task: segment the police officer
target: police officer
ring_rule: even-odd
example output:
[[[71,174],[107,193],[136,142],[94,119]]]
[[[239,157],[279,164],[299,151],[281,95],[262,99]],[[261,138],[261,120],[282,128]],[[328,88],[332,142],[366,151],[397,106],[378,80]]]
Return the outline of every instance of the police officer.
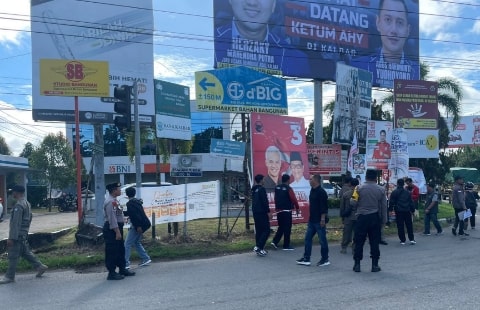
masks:
[[[104,211],[105,221],[103,229],[105,244],[105,264],[108,271],[108,275],[107,280],[119,280],[124,279],[125,276],[134,276],[135,272],[130,271],[126,269],[125,252],[123,237],[123,226],[124,222],[123,211],[120,207],[120,205],[116,198],[121,194],[120,188],[121,184],[119,183],[111,183],[106,186],[109,195],[104,204]],[[116,272],[116,267],[119,267],[119,273]]]
[[[366,181],[357,188],[358,196],[358,200],[356,204],[357,209],[356,213],[357,219],[355,228],[354,239],[355,246],[354,251],[354,263],[353,271],[360,272],[360,262],[363,258],[363,247],[368,235],[370,246],[370,253],[372,260],[372,272],[376,272],[381,271],[378,262],[380,255],[379,245],[381,237],[381,225],[386,224],[387,214],[387,202],[384,188],[376,183],[376,170],[367,169],[366,174]]]
[[[0,282],[0,284],[10,283],[15,281],[15,277],[16,267],[20,257],[21,257],[30,262],[37,271],[36,277],[41,277],[48,267],[40,262],[38,258],[32,253],[28,241],[28,234],[32,218],[31,208],[30,204],[25,197],[25,187],[20,185],[15,185],[12,189],[12,196],[16,201],[11,214],[9,230],[9,234],[7,242],[8,254],[8,260],[9,262],[7,271],[4,277]]]
[[[293,190],[289,185],[290,176],[285,173],[282,177],[282,184],[275,186],[275,210],[277,214],[278,228],[276,233],[272,241],[271,245],[276,249],[278,248],[278,244],[281,238],[284,237],[283,246],[283,250],[293,250],[293,247],[290,246],[290,239],[292,224],[292,211],[295,206],[298,215],[299,205]]]

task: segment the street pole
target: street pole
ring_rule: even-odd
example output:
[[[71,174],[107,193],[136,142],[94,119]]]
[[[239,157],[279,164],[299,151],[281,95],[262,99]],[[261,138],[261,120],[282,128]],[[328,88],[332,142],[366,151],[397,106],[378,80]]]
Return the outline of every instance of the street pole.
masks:
[[[135,159],[136,183],[136,187],[137,191],[136,195],[138,199],[141,199],[141,185],[142,181],[141,176],[141,158],[140,135],[140,124],[139,119],[138,96],[138,88],[136,80],[133,85],[134,99],[134,125]]]

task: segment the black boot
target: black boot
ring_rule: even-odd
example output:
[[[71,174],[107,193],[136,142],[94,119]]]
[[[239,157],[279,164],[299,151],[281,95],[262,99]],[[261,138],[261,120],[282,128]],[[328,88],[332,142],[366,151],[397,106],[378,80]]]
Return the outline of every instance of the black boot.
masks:
[[[124,279],[124,276],[115,272],[109,272],[108,277],[107,275],[107,280],[120,280]]]
[[[381,271],[381,269],[378,265],[378,258],[372,258],[372,267],[371,272],[377,272]]]
[[[353,271],[356,272],[361,272],[360,264],[360,260],[355,259],[355,263],[353,267]]]
[[[119,273],[124,276],[134,276],[135,274],[135,272],[133,272],[127,269],[122,269]]]

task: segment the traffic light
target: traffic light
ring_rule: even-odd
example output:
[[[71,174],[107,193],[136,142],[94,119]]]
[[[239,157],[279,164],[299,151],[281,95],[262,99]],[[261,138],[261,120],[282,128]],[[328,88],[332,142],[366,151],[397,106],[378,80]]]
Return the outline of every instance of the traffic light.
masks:
[[[114,98],[118,100],[114,104],[114,111],[122,116],[115,116],[114,121],[115,126],[120,130],[125,130],[130,131],[131,127],[131,104],[132,86],[124,85],[120,86],[116,86],[114,89]]]

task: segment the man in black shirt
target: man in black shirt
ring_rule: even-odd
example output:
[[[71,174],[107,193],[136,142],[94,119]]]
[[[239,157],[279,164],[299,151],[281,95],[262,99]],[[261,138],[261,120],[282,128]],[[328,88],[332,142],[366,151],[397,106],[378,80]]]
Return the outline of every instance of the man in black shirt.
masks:
[[[264,181],[264,175],[259,174],[254,177],[255,183],[251,190],[252,204],[252,211],[254,219],[255,229],[255,235],[256,245],[254,248],[254,250],[258,256],[266,256],[267,253],[264,249],[267,240],[270,234],[269,204],[267,194],[265,189],[263,185]]]

